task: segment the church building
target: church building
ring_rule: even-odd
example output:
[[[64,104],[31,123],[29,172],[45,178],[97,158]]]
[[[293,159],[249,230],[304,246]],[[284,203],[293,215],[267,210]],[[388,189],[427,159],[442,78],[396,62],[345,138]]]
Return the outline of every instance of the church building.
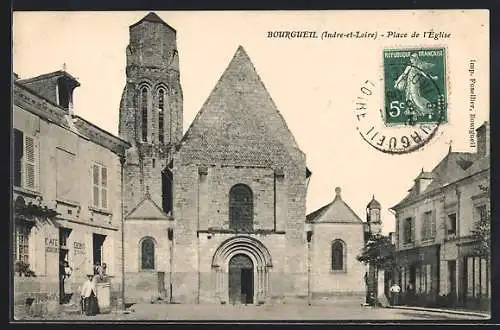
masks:
[[[266,89],[244,48],[240,46],[191,125],[183,136],[183,96],[180,80],[179,55],[176,43],[176,31],[155,14],[151,13],[130,27],[130,42],[127,48],[126,82],[120,108],[119,136],[133,145],[127,152],[123,175],[124,209],[125,301],[130,302],[149,300],[153,297],[177,303],[256,304],[270,302],[287,302],[343,294],[364,294],[363,280],[364,268],[355,258],[364,243],[364,224],[342,199],[339,187],[333,202],[306,218],[306,195],[311,173],[306,166],[306,158]]]
[[[183,102],[176,31],[153,12],[129,27],[130,38],[126,53],[126,80],[119,108],[119,137],[107,132],[73,113],[72,92],[80,83],[64,70],[32,78],[14,80],[14,174],[13,195],[16,212],[13,218],[14,260],[18,274],[14,276],[15,304],[21,306],[29,301],[41,304],[51,299],[53,305],[79,300],[78,288],[87,275],[101,271],[108,279],[99,294],[101,307],[115,304],[160,301],[167,303],[213,303],[217,304],[312,303],[317,300],[337,301],[345,296],[364,302],[364,266],[355,259],[363,247],[367,223],[362,221],[343,199],[341,189],[336,188],[328,204],[311,214],[306,215],[306,198],[311,172],[306,165],[306,157],[266,89],[244,48],[240,46],[188,129],[183,130]],[[74,269],[67,280],[65,263]],[[39,212],[34,216],[25,214],[25,210]]]

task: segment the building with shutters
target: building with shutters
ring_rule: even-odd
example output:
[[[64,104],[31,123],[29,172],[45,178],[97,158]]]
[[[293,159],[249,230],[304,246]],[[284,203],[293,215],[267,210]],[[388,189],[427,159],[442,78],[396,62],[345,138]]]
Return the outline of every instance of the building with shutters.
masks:
[[[433,305],[438,304],[455,305],[469,307],[488,306],[491,298],[491,266],[488,260],[477,255],[474,248],[477,243],[472,236],[472,230],[476,222],[488,216],[490,209],[490,196],[489,192],[490,170],[489,124],[486,122],[477,129],[477,152],[473,153],[450,151],[430,173],[423,170],[416,178],[407,196],[392,208],[396,214],[396,249],[400,272],[399,277],[405,302],[410,304]]]
[[[13,191],[13,212],[12,216],[14,280],[14,304],[19,305],[49,301],[57,303],[79,298],[78,289],[88,273],[94,273],[94,266],[106,264],[113,297],[117,297],[121,291],[122,271],[122,234],[121,161],[129,144],[72,113],[72,97],[74,88],[79,86],[78,81],[64,70],[28,79],[16,79],[13,83],[12,187]],[[72,274],[66,281],[62,279],[64,260],[72,267]]]

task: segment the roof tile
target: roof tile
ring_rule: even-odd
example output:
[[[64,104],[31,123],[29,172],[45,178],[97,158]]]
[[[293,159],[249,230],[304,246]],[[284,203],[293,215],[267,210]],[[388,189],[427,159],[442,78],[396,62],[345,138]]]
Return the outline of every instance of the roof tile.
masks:
[[[301,153],[295,140],[257,73],[244,49],[240,46],[212,92],[182,139],[180,148],[181,158],[184,163],[231,163],[242,165],[274,166],[287,164]]]

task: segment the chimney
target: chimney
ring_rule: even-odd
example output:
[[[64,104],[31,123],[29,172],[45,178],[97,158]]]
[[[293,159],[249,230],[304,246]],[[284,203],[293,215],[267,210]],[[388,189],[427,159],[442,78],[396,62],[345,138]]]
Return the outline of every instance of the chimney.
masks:
[[[340,187],[336,187],[335,190],[335,199],[342,199],[341,196],[341,189]]]
[[[25,86],[33,91],[47,100],[60,106],[71,114],[73,110],[73,92],[76,87],[80,86],[80,83],[72,76],[65,71],[57,71],[26,79],[19,79],[17,82]]]
[[[433,180],[433,176],[432,172],[427,172],[422,168],[421,172],[418,177],[414,180],[416,184],[417,189],[417,193],[419,194],[423,193],[428,186],[432,181]]]
[[[477,139],[477,153],[480,158],[489,155],[490,147],[489,124],[486,120],[481,126],[476,129]]]

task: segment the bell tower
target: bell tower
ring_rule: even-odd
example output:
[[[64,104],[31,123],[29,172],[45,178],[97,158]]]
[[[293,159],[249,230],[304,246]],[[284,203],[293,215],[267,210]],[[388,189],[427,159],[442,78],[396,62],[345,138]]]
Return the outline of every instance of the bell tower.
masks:
[[[374,196],[373,195],[372,199],[367,206],[366,210],[367,214],[367,220],[369,227],[370,233],[373,235],[379,235],[381,232],[382,227],[381,214],[381,204],[376,200]]]
[[[133,146],[128,150],[124,168],[124,201],[125,215],[147,195],[168,214],[172,207],[171,197],[172,175],[170,165],[173,151],[182,138],[183,100],[179,71],[179,62],[175,30],[154,13],[150,13],[129,28],[130,41],[126,49],[126,82],[120,103],[119,126],[119,135]]]

